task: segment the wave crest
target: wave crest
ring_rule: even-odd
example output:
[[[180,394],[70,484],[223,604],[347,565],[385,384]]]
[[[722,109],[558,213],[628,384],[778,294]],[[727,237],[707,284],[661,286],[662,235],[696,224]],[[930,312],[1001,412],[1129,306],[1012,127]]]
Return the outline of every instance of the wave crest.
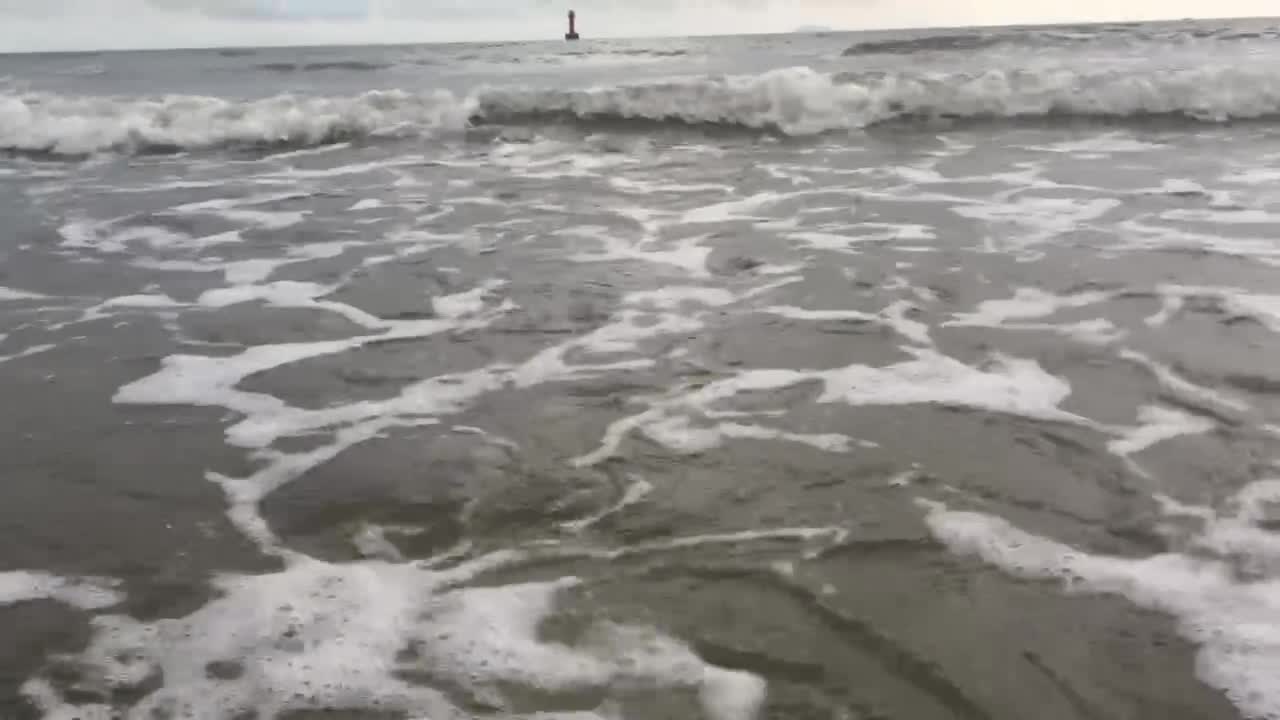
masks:
[[[849,47],[843,52],[843,56],[884,55],[900,55],[953,52],[965,53],[1000,47],[1039,49],[1087,44],[1120,45],[1131,47],[1147,47],[1153,51],[1192,44],[1232,43],[1242,41],[1273,41],[1280,36],[1280,29],[1271,27],[1249,30],[1226,28],[1161,28],[1138,25],[1114,24],[1110,25],[1073,25],[1043,26],[1035,28],[1019,27],[952,33],[933,33],[864,40]]]
[[[994,35],[979,33],[964,33],[962,34],[934,35],[912,38],[864,41],[851,46],[842,53],[846,56],[852,56],[878,54],[909,54],[934,51],[969,51],[982,49],[1004,43],[1014,36]]]
[[[1115,119],[1178,116],[1205,123],[1280,116],[1280,73],[1263,69],[1217,68],[1136,73],[1116,71],[1083,73],[1067,69],[1038,71],[992,70],[976,73],[849,73],[833,76],[802,68],[788,68],[757,75],[653,83],[574,90],[490,90],[477,94],[474,103],[479,118],[492,122],[512,122],[555,115],[579,120],[640,120],[729,125],[777,130],[790,135],[806,135],[838,130],[852,130],[902,119],[941,117],[964,119],[1005,119],[1071,117]]]
[[[1280,117],[1280,72],[1260,67],[1157,71],[991,70],[979,73],[863,73],[828,75],[805,68],[780,69],[758,75],[685,79],[569,90],[517,87],[483,88],[461,98],[446,91],[420,94],[392,91],[333,98],[284,95],[249,102],[185,95],[146,100],[33,94],[0,94],[0,147],[11,151],[79,155],[108,150],[127,151],[189,150],[230,146],[313,145],[360,138],[411,135],[463,129],[472,124],[625,121],[731,126],[801,135],[862,128],[903,119],[939,117],[988,120],[1067,117],[1140,120],[1164,115],[1209,123]]]
[[[309,146],[362,137],[420,132],[424,128],[459,126],[465,122],[465,114],[449,93],[413,94],[400,91],[377,91],[351,97],[309,97],[282,95],[254,101],[237,101],[205,96],[171,96],[155,99],[73,96],[50,94],[0,94],[0,148],[13,151],[62,155],[81,155],[104,151],[147,152],[201,149],[228,146],[290,145]]]

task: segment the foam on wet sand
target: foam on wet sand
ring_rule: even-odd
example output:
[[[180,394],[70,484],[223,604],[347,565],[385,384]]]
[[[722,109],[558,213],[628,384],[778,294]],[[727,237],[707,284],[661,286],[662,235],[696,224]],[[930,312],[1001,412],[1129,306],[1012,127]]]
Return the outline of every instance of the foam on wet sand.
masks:
[[[1271,718],[1280,715],[1280,687],[1275,680],[1275,670],[1280,661],[1280,636],[1272,619],[1280,609],[1280,582],[1272,575],[1280,547],[1272,534],[1258,527],[1260,502],[1280,499],[1275,481],[1262,481],[1246,487],[1231,500],[1236,509],[1198,508],[1194,514],[1204,519],[1203,525],[1186,540],[1203,554],[1169,552],[1136,559],[1093,554],[1025,531],[999,517],[983,513],[953,510],[941,503],[921,500],[928,526],[935,537],[955,553],[973,556],[1018,578],[1058,580],[1068,592],[1119,595],[1136,604],[1174,616],[1183,635],[1200,647],[1196,672],[1208,683],[1222,690],[1248,718]],[[1245,578],[1239,575],[1239,562],[1260,563],[1260,568],[1270,568],[1261,577]]]
[[[130,710],[135,714],[172,713],[189,717],[231,717],[250,711],[274,718],[288,712],[369,707],[436,718],[470,718],[459,704],[479,703],[500,709],[507,705],[500,689],[507,685],[524,686],[555,695],[650,686],[695,689],[707,716],[716,720],[749,720],[763,702],[764,684],[750,674],[707,666],[680,642],[644,628],[601,624],[578,647],[541,639],[537,629],[576,582],[572,579],[497,587],[458,587],[472,576],[515,559],[501,554],[468,562],[449,571],[432,571],[412,564],[373,562],[337,565],[302,559],[281,573],[248,577],[224,577],[217,583],[222,595],[188,617],[147,624],[119,615],[101,615],[94,619],[95,640],[76,660],[87,679],[105,678],[103,693],[143,691],[143,699]],[[31,680],[24,690],[49,717],[107,716],[109,705],[63,703],[44,680]],[[431,676],[456,688],[451,696],[409,680],[418,676]],[[164,679],[161,688],[148,692],[142,689],[159,677]]]
[[[134,99],[0,93],[0,141],[19,154],[3,183],[24,188],[40,233],[24,243],[0,292],[0,379],[8,390],[42,377],[52,399],[112,397],[110,437],[79,407],[62,429],[77,440],[49,453],[37,426],[9,448],[14,457],[64,456],[76,463],[34,484],[15,463],[14,488],[47,488],[86,473],[116,511],[193,517],[189,475],[222,493],[173,552],[210,596],[154,616],[129,615],[167,589],[152,566],[114,557],[98,578],[35,568],[0,572],[0,609],[52,603],[90,623],[89,645],[49,654],[21,690],[45,718],[275,718],[329,710],[425,717],[756,720],[780,714],[1007,717],[1006,708],[1086,715],[1017,673],[999,704],[954,657],[998,668],[1006,647],[947,648],[917,612],[956,612],[955,625],[1035,620],[1020,607],[984,608],[961,573],[1000,570],[1011,583],[1061,578],[1066,592],[1110,593],[1173,618],[1199,654],[1194,670],[1250,718],[1280,717],[1274,577],[1280,554],[1274,528],[1275,381],[1265,359],[1280,333],[1280,304],[1268,289],[1280,255],[1268,233],[1280,213],[1266,189],[1274,159],[1214,119],[1263,116],[1280,106],[1266,93],[1210,92],[1269,73],[1218,68],[1199,75],[1032,65],[1018,73],[946,66],[933,76],[897,65],[879,73],[797,68],[575,89],[486,87],[469,91]],[[159,433],[192,459],[156,467],[157,486],[117,483],[79,448],[141,450],[140,432]],[[1100,688],[1097,714],[1153,711],[1193,667],[1120,669],[1117,707]],[[1132,124],[1150,113],[1191,117],[1196,137],[1058,122],[1060,112]],[[1153,503],[1158,517],[1108,539],[1129,553],[1102,554],[1049,537],[1092,538]],[[1119,667],[1105,642],[1053,686],[1096,688],[1091,674]],[[30,556],[61,557],[60,541],[25,525],[46,510],[24,504],[2,520],[37,539]],[[55,173],[20,165],[21,153],[103,154]],[[234,543],[266,565],[228,572],[218,554]],[[1177,649],[1133,646],[1174,666]],[[1084,616],[1062,622],[1085,636],[1099,630]],[[1072,643],[1051,627],[1025,642]],[[919,541],[921,511],[935,544]],[[1142,643],[1141,618],[1122,629]]]

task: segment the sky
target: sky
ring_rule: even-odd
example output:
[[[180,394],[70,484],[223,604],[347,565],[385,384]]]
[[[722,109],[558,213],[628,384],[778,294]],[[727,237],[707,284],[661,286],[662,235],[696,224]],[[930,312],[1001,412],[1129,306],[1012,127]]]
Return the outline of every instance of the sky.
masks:
[[[1280,8],[1280,0],[879,0],[0,0],[0,52],[183,47],[393,43],[557,39],[563,34],[567,9],[576,9],[583,38],[769,32],[786,32],[801,26],[820,26],[846,30],[1054,22],[1102,21],[1272,15]]]

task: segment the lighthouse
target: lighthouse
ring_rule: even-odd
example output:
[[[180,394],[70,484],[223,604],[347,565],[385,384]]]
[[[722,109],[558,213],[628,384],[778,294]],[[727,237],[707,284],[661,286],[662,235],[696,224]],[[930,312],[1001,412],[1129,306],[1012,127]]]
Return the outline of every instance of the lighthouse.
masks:
[[[579,40],[579,35],[576,29],[576,14],[573,10],[569,10],[568,15],[569,28],[567,33],[565,35],[565,40],[572,41]]]

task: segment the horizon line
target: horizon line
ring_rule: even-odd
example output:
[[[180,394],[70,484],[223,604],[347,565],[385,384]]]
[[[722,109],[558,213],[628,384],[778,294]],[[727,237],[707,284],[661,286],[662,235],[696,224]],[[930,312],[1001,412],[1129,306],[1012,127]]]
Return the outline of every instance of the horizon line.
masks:
[[[602,35],[584,37],[583,41],[601,40],[618,41],[639,41],[704,38],[759,37],[800,35],[878,33],[985,29],[1056,28],[1066,27],[1264,20],[1280,20],[1280,15],[1242,16],[1196,17],[1174,17],[1155,19],[1126,19],[1015,23],[982,23],[970,25],[877,26],[857,28],[824,27],[820,30],[809,30],[810,24],[794,30],[726,33],[692,33],[677,35]],[[545,38],[534,38],[402,41],[305,44],[286,43],[261,45],[241,44],[222,44],[125,48],[73,48],[49,50],[0,50],[0,57],[20,55],[67,55],[180,52],[189,51],[314,49],[377,47],[457,46],[479,44],[515,45],[564,42],[561,37],[549,35]],[[396,21],[368,16],[350,17],[294,17],[275,15],[244,19],[240,22],[287,23],[296,22],[325,25],[364,24]]]

